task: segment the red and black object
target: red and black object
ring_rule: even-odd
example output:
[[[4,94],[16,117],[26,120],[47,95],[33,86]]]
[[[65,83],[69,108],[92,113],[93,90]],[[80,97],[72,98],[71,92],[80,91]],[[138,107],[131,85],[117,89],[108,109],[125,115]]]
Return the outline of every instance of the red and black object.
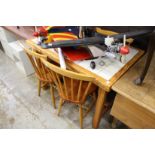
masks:
[[[41,36],[39,37],[46,37],[48,34],[53,33],[64,33],[68,32],[73,34],[77,36],[79,35],[79,27],[77,26],[41,26],[43,27],[39,27],[37,32],[34,32],[33,36],[37,37]]]
[[[37,37],[41,36],[39,37],[46,37],[48,34],[48,30],[43,27],[39,27],[41,28],[38,28],[38,31],[33,33],[33,36]]]

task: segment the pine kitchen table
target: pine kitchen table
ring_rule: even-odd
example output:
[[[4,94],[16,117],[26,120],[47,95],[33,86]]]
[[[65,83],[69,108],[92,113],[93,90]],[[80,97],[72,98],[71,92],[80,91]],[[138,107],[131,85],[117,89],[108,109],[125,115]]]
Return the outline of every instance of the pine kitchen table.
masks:
[[[111,91],[111,88],[116,81],[142,56],[144,52],[138,49],[132,48],[131,46],[131,49],[132,53],[131,51],[128,58],[127,56],[127,63],[125,64],[120,63],[120,61],[111,59],[106,57],[104,57],[102,58],[105,64],[106,65],[100,66],[98,64],[98,59],[93,59],[93,61],[95,61],[97,65],[96,69],[94,70],[93,71],[90,67],[90,61],[92,60],[88,60],[78,61],[74,62],[70,60],[65,58],[65,63],[66,61],[67,68],[77,72],[89,75],[94,77],[95,78],[94,83],[95,84],[99,87],[98,91],[98,95],[95,107],[95,112],[93,118],[93,123],[92,121],[93,128],[98,128],[99,126],[100,120],[102,116],[103,110],[104,110],[107,93]],[[35,43],[35,39],[30,39],[32,40],[27,40],[26,43],[33,49],[37,50],[42,53],[46,55],[51,59],[56,62],[59,63],[59,58],[57,52],[56,53],[55,49],[44,49],[40,46]],[[94,50],[94,54],[96,52],[94,47],[91,49]]]

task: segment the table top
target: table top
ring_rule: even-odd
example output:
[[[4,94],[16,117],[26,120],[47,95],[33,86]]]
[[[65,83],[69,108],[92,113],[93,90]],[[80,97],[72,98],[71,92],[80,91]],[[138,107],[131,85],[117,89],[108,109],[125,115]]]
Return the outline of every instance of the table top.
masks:
[[[143,69],[146,59],[146,55],[138,62],[132,67],[129,70],[129,71],[124,74],[112,87],[112,89],[120,94],[125,97],[137,104],[145,108],[154,113],[155,113],[155,64],[154,66],[155,58],[155,54],[154,54],[149,70],[146,77],[145,78],[143,84],[140,86],[135,85],[133,82],[141,73]]]
[[[142,56],[144,52],[143,51],[138,49],[138,51],[133,58],[124,65],[118,72],[114,74],[110,80],[106,80],[102,77],[88,69],[81,66],[77,63],[70,61],[72,60],[65,59],[68,68],[69,68],[75,71],[89,75],[94,77],[95,79],[94,83],[100,87],[101,88],[108,92],[110,91],[113,84],[128,70],[138,59]],[[52,53],[52,49],[44,49],[42,48],[38,45],[31,39],[32,40],[27,40],[26,43],[33,48],[34,48],[45,54],[50,58],[58,63],[59,63],[59,58],[57,53],[53,51]]]

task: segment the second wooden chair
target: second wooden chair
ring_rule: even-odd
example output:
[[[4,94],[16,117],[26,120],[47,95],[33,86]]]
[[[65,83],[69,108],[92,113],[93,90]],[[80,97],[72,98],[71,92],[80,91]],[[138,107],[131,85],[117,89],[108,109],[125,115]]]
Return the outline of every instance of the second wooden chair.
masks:
[[[97,87],[97,86],[93,84],[93,82],[94,78],[89,76],[63,69],[52,64],[46,60],[45,59],[41,59],[42,63],[48,68],[48,70],[51,80],[53,80],[53,81],[57,87],[60,97],[60,101],[59,105],[58,114],[59,115],[63,104],[66,100],[67,101],[71,102],[79,106],[79,107],[80,127],[83,128],[83,106],[85,102],[88,95],[93,94],[93,104],[95,100],[95,91]],[[87,110],[86,114],[89,112],[92,106],[91,104]]]

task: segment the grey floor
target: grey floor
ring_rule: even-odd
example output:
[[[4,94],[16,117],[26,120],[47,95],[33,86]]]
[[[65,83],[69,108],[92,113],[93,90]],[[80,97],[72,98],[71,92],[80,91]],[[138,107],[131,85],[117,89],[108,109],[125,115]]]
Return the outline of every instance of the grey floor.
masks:
[[[41,97],[37,97],[37,81],[34,75],[27,77],[22,73],[18,69],[12,60],[5,55],[1,50],[0,52],[0,128],[47,128],[51,129],[53,128],[60,129],[58,128],[66,129],[66,128],[70,129],[79,128],[79,120],[78,115],[79,117],[78,109],[75,105],[69,104],[65,104],[62,109],[61,113],[59,117],[57,115],[57,109],[54,109],[52,106],[49,90],[43,90],[41,93]],[[87,116],[84,120],[84,128],[92,128],[92,120],[94,112],[94,108]],[[98,128],[110,128],[110,125],[107,120],[103,117],[101,120],[100,127]],[[57,96],[56,102],[57,108],[59,99]],[[89,103],[91,99],[89,97],[86,102]],[[57,92],[55,95],[58,96]]]

